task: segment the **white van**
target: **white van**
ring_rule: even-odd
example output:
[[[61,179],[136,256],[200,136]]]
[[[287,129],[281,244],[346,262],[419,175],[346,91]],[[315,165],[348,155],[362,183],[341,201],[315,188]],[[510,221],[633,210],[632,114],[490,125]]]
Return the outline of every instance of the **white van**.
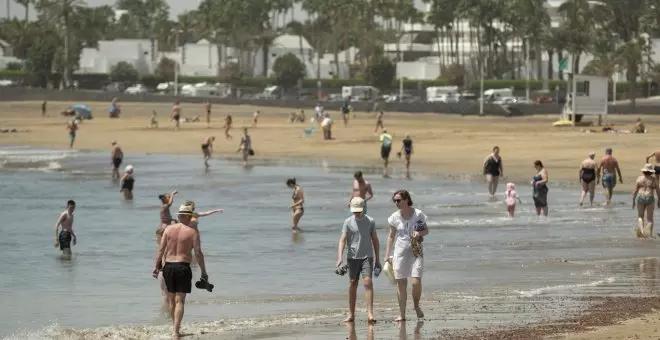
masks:
[[[372,86],[342,86],[342,98],[346,99],[351,96],[351,100],[357,101],[364,100],[370,100],[378,98],[380,95],[380,91],[376,88]]]
[[[459,92],[458,86],[435,86],[426,88],[426,102],[440,102],[444,103],[457,102],[459,101]]]
[[[504,88],[502,89],[489,89],[484,91],[483,96],[485,102],[498,103],[502,102],[506,102],[514,99],[513,94],[513,88]]]

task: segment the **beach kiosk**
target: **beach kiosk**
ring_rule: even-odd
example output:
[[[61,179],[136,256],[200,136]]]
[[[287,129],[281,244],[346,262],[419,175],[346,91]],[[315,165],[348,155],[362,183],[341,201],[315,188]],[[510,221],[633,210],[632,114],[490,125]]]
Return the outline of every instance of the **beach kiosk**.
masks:
[[[602,125],[603,118],[607,119],[608,107],[608,87],[609,83],[607,77],[601,77],[578,74],[573,76],[572,90],[565,104],[560,116],[560,120],[554,123],[553,126],[575,126],[577,115],[588,116],[598,115],[598,126]],[[581,91],[577,92],[578,86]]]

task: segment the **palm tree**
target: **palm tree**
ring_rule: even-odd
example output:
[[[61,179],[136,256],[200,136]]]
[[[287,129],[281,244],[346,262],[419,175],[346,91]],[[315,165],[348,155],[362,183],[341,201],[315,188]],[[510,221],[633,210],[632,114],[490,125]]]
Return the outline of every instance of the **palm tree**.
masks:
[[[29,18],[29,8],[30,4],[34,2],[33,0],[13,0],[17,3],[23,6],[24,6],[25,12],[24,21],[27,22]]]

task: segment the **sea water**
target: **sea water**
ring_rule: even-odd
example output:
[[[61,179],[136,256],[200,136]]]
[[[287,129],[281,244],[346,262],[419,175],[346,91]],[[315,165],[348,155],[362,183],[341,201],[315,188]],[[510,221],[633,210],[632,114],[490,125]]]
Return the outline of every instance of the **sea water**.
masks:
[[[383,179],[376,170],[318,160],[299,162],[254,159],[253,166],[245,170],[237,160],[213,159],[209,170],[204,170],[202,156],[127,154],[123,165],[135,166],[135,201],[123,201],[117,182],[111,181],[109,153],[35,149],[27,147],[1,147],[0,151],[1,257],[4,263],[0,276],[0,337],[15,339],[167,339],[172,327],[163,312],[158,280],[152,278],[160,204],[158,194],[178,190],[172,213],[186,200],[195,200],[198,212],[223,207],[224,213],[201,218],[200,227],[209,278],[216,288],[212,293],[194,289],[188,297],[183,331],[216,339],[259,333],[259,338],[335,339],[347,329],[338,325],[346,313],[347,278],[334,275],[338,240],[343,220],[350,214],[347,207],[354,171],[361,169],[374,189],[374,199],[369,202],[369,215],[376,219],[382,258],[388,233],[387,218],[395,209],[390,196],[401,187],[410,191],[416,207],[428,214],[430,233],[425,239],[424,306],[428,322],[441,329],[534,320],[541,317],[556,316],[580,304],[571,297],[594,294],[658,294],[658,242],[633,238],[634,211],[629,207],[630,196],[617,194],[611,207],[603,207],[600,193],[595,207],[578,207],[579,189],[550,181],[549,218],[536,217],[527,183],[516,183],[523,202],[518,208],[515,219],[508,218],[503,202],[489,200],[484,183],[465,176],[459,181],[416,175],[413,180],[404,180],[398,163],[392,179]],[[79,239],[72,260],[62,260],[54,243],[54,224],[70,198],[77,202],[74,229]],[[376,315],[380,320],[393,319],[397,314],[395,289],[383,275],[375,280]],[[284,185],[288,177],[295,177],[305,191],[305,213],[300,224],[303,232],[293,238],[290,229],[291,190]],[[392,337],[397,337],[392,325],[380,323],[377,329],[392,329]],[[433,338],[433,332],[429,330],[420,337]],[[357,319],[367,319],[361,309]]]

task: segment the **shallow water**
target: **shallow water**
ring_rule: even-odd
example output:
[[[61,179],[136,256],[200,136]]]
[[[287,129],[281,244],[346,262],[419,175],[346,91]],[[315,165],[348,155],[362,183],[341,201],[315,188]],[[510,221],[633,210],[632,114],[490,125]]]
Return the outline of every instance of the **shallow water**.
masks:
[[[172,212],[185,200],[195,200],[199,211],[222,206],[226,213],[202,218],[200,226],[210,280],[217,286],[213,293],[195,290],[188,298],[184,331],[216,338],[249,337],[271,339],[298,337],[322,339],[350,335],[350,330],[339,324],[345,312],[346,278],[333,274],[339,230],[348,213],[346,205],[355,168],[316,160],[305,165],[255,159],[255,167],[245,170],[234,160],[213,159],[211,170],[205,173],[199,156],[127,154],[124,165],[133,164],[136,169],[135,201],[122,202],[117,185],[110,180],[108,153],[43,150],[18,147],[0,148],[0,201],[3,205],[0,254],[7,264],[0,278],[0,290],[4,307],[0,313],[0,336],[15,339],[167,338],[170,327],[162,312],[158,280],[151,278],[159,204],[157,194],[175,189],[180,190]],[[398,188],[408,188],[416,205],[429,216],[430,235],[425,238],[424,306],[428,322],[417,331],[413,322],[402,332],[416,338],[432,338],[434,330],[528,321],[557,316],[580,307],[573,297],[592,294],[656,294],[660,266],[654,257],[659,242],[632,238],[633,213],[628,195],[615,196],[613,207],[578,208],[578,189],[549,186],[550,218],[535,217],[530,189],[526,183],[517,183],[522,200],[514,220],[507,217],[502,202],[489,202],[482,182],[456,181],[420,176],[409,182],[396,173],[393,179],[381,179],[376,168],[364,170],[375,190],[375,198],[369,203],[369,214],[377,219],[382,253],[387,235],[386,218],[395,210],[389,197]],[[75,228],[79,241],[71,261],[60,260],[53,244],[53,226],[69,198],[77,201]],[[291,192],[283,182],[294,175],[307,193],[300,240],[293,240],[289,231]],[[375,281],[377,316],[382,320],[395,318],[395,291],[383,277]],[[399,331],[393,324],[377,325],[378,338],[400,338]],[[357,332],[363,339],[367,326],[358,323]],[[361,310],[358,320],[367,318]]]

